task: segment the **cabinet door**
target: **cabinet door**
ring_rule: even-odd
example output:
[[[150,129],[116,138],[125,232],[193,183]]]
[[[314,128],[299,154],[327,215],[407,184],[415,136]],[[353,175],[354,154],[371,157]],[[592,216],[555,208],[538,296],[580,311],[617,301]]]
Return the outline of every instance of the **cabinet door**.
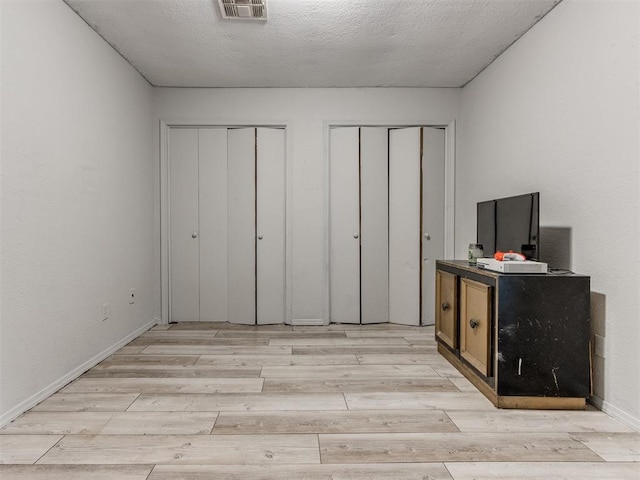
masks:
[[[461,311],[460,318],[460,356],[485,376],[490,376],[490,359],[491,343],[490,339],[491,325],[491,286],[467,279],[461,279],[460,306]]]
[[[332,129],[330,133],[330,321],[340,323],[360,323],[360,214],[359,205],[360,201],[359,182],[359,127],[347,127]]]
[[[228,146],[227,155],[227,181],[228,223],[227,227],[228,265],[228,322],[233,323],[256,325],[256,263],[255,208],[255,128],[240,128],[238,129],[229,129],[227,133]]]
[[[435,315],[436,322],[435,331],[436,337],[451,348],[458,348],[457,307],[457,275],[438,270],[436,273],[436,291],[435,296],[436,300]]]
[[[191,189],[200,196],[198,201],[199,219],[199,291],[200,321],[215,322],[226,322],[228,317],[227,312],[227,186],[227,128],[200,128],[199,133],[199,142],[198,187]],[[178,215],[185,215],[182,211]]]
[[[199,281],[198,196],[198,129],[171,128],[169,136],[170,168],[169,182],[170,196],[169,202],[170,216],[170,320],[174,322],[193,321],[200,321],[199,298]]]
[[[391,323],[420,326],[420,291],[421,287],[420,228],[421,139],[422,131],[420,127],[392,129],[389,132],[389,280],[389,317]]]
[[[361,127],[360,132],[360,200],[361,247],[360,282],[361,306],[361,323],[389,323],[389,305],[388,216],[388,132],[386,128],[374,127]]]
[[[437,301],[435,295],[435,284],[436,278],[435,271],[436,259],[444,258],[444,235],[445,163],[445,129],[431,128],[423,127],[422,189],[422,283],[422,325],[434,325]]]
[[[256,274],[256,320],[258,325],[282,323],[285,318],[285,158],[285,146],[284,129],[268,128],[257,128],[256,141],[256,223],[257,227]]]

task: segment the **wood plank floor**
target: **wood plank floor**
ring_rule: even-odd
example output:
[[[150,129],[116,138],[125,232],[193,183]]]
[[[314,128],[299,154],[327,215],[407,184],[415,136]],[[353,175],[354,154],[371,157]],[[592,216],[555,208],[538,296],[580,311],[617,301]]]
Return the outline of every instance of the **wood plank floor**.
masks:
[[[640,434],[593,408],[583,411],[498,410],[436,352],[432,327],[332,325],[325,327],[260,326],[185,323],[153,328],[4,428],[0,429],[0,479],[166,480],[187,479],[263,480],[294,479],[320,480],[341,479],[361,480],[582,479],[640,479]]]

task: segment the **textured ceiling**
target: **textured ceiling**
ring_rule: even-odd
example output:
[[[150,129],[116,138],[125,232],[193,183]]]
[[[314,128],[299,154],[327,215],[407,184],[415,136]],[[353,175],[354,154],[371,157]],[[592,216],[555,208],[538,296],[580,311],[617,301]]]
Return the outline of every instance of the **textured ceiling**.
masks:
[[[222,20],[217,0],[63,0],[141,73],[152,85],[179,87],[460,87],[472,79],[561,0],[267,0],[269,19],[265,22],[246,20]]]

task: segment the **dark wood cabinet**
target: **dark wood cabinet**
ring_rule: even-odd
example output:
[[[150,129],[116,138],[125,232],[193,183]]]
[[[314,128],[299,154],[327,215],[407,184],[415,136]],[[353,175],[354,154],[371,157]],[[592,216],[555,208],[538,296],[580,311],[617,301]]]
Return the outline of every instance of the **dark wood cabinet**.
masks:
[[[436,267],[436,337],[439,351],[497,406],[505,408],[583,408],[590,393],[590,280],[588,276],[573,274],[500,274],[469,265],[467,261],[438,261]]]

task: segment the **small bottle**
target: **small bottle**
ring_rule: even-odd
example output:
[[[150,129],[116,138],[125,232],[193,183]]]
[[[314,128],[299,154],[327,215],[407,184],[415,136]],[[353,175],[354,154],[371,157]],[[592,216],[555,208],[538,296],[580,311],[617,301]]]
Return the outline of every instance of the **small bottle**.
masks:
[[[470,265],[477,265],[477,258],[482,258],[484,253],[482,244],[470,243],[468,249],[468,261]]]

